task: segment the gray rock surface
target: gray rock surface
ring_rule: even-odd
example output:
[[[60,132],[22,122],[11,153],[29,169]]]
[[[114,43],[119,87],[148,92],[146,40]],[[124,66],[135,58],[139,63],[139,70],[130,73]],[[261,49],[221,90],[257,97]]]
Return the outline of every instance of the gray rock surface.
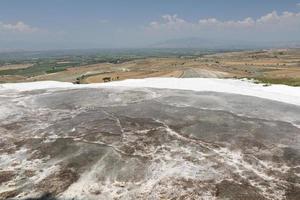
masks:
[[[79,199],[152,199],[239,199],[243,200],[262,199],[277,200],[282,199],[295,200],[300,198],[300,107],[293,105],[253,97],[221,93],[158,89],[148,89],[108,88],[102,89],[38,90],[30,92],[12,92],[0,95],[0,199],[58,199],[64,200]]]

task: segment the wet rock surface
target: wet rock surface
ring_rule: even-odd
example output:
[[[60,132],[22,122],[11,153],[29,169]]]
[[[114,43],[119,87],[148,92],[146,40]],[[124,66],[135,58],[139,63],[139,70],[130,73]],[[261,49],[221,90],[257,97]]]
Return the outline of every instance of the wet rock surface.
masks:
[[[158,89],[96,88],[98,89],[43,90],[31,92],[21,92],[11,91],[0,96],[0,199],[42,199],[49,200],[118,199],[241,199],[273,200],[280,199],[295,200],[300,198],[300,107],[293,105],[253,97],[221,93]]]

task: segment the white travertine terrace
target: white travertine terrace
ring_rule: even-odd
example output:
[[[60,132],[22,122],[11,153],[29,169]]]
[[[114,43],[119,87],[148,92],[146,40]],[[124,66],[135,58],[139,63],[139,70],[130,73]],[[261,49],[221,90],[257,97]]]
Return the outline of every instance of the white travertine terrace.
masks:
[[[245,80],[227,79],[205,78],[189,78],[185,79],[177,78],[149,78],[145,79],[131,79],[106,83],[82,85],[77,85],[65,82],[47,81],[40,82],[20,83],[0,84],[0,91],[1,93],[8,89],[14,90],[25,91],[44,89],[66,89],[87,88],[110,87],[112,86],[117,87],[129,87],[140,88],[146,87],[153,88],[176,89],[184,90],[203,91],[220,92],[244,95],[258,97],[296,105],[300,105],[300,87],[294,87],[283,85],[274,85],[266,86],[262,84],[256,84],[251,81]]]

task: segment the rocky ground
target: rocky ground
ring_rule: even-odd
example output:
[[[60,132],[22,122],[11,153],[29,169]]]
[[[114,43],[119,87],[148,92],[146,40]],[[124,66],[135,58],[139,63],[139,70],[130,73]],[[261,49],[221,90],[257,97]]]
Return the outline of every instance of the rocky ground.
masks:
[[[61,200],[108,199],[204,199],[279,200],[283,199],[292,200],[300,200],[300,106],[253,97],[224,93],[142,88],[136,89],[115,87],[111,88],[47,89],[19,92],[12,90],[0,94],[0,199],[57,199]]]

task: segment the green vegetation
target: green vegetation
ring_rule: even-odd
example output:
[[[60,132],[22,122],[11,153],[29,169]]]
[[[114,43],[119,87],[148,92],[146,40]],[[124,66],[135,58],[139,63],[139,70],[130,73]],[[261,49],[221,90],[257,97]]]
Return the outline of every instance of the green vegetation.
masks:
[[[31,77],[44,74],[50,73],[54,73],[66,70],[67,68],[74,67],[96,64],[101,63],[111,63],[115,64],[122,63],[138,59],[153,57],[177,57],[181,58],[188,57],[197,57],[202,55],[207,54],[213,53],[213,51],[207,51],[195,49],[134,49],[112,50],[106,49],[98,50],[79,50],[57,51],[26,52],[6,53],[0,53],[0,67],[4,65],[15,64],[33,64],[32,66],[27,68],[21,69],[9,69],[0,71],[0,75],[18,75],[27,77]]]
[[[265,83],[265,86],[267,86],[271,84],[282,84],[292,86],[300,86],[300,78],[271,78],[261,77],[257,77],[259,78],[255,78],[255,83]]]
[[[40,62],[36,62],[33,66],[27,68],[21,69],[12,69],[4,70],[0,71],[0,75],[18,75],[30,77],[47,73],[53,73],[61,71],[63,71],[67,68],[70,67],[77,66],[76,64],[68,63],[68,65],[64,64],[57,64],[50,61],[38,61]]]
[[[52,69],[45,72],[49,74],[52,73],[60,72],[66,70],[63,68],[54,69],[56,68]]]

